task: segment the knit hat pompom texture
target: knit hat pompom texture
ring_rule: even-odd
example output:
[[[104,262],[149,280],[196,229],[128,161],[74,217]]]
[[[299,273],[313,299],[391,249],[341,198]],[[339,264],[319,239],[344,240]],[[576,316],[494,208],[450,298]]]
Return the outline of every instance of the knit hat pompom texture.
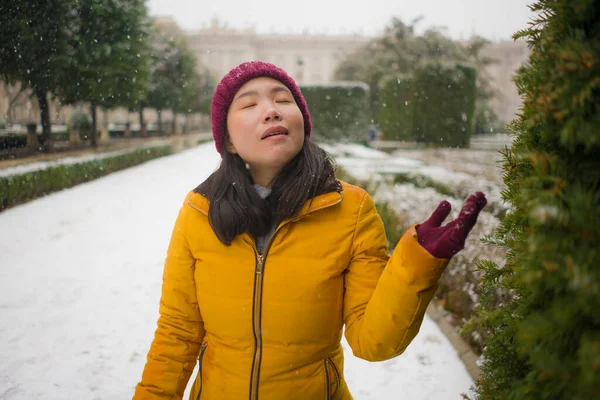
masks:
[[[237,91],[249,80],[260,77],[269,77],[279,81],[285,85],[291,92],[303,116],[304,122],[304,131],[306,136],[310,136],[311,130],[312,129],[308,107],[300,89],[292,78],[282,69],[272,64],[260,61],[251,61],[240,64],[224,76],[217,86],[212,99],[211,112],[213,137],[217,151],[222,154],[224,144],[226,120],[228,110]]]

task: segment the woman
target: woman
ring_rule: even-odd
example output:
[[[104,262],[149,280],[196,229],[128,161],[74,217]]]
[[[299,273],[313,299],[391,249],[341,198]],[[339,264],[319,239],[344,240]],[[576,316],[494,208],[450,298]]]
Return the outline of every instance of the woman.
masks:
[[[439,226],[451,210],[449,202],[442,202],[427,222],[409,228],[389,258],[384,227],[370,196],[362,189],[337,180],[329,156],[310,140],[311,126],[309,111],[298,85],[282,69],[264,62],[246,62],[231,70],[217,86],[212,103],[213,138],[223,162],[208,179],[187,195],[175,224],[165,265],[158,327],[134,399],[181,399],[196,362],[200,365],[191,392],[191,399],[252,399],[269,400],[352,399],[343,376],[343,353],[340,343],[343,330],[355,356],[372,361],[391,359],[402,353],[417,334],[427,306],[437,289],[437,282],[450,257],[460,250],[486,201],[480,191],[468,198],[458,218],[443,227]]]

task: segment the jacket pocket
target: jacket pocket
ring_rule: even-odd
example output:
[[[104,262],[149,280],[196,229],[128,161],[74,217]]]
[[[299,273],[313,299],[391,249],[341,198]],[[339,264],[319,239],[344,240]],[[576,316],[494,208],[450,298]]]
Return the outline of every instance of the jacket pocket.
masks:
[[[196,400],[200,400],[201,395],[203,387],[202,378],[202,363],[205,351],[208,345],[208,342],[205,342],[201,347],[200,353],[198,359],[198,393],[196,399]]]
[[[340,377],[339,373],[335,364],[331,358],[324,359],[324,367],[326,384],[325,389],[325,399],[328,400],[334,399],[340,385]]]

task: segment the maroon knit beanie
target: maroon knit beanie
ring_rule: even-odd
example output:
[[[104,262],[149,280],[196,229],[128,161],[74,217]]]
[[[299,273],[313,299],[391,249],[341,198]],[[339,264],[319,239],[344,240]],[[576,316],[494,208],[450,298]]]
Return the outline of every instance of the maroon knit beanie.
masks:
[[[243,63],[234,68],[227,74],[222,79],[217,86],[212,99],[211,111],[212,121],[212,130],[216,148],[218,152],[222,154],[225,135],[225,129],[227,114],[229,108],[237,91],[249,80],[259,77],[269,77],[277,80],[284,84],[291,92],[303,116],[305,135],[309,137],[312,129],[308,107],[300,89],[292,78],[282,69],[272,64],[259,61],[252,61]]]

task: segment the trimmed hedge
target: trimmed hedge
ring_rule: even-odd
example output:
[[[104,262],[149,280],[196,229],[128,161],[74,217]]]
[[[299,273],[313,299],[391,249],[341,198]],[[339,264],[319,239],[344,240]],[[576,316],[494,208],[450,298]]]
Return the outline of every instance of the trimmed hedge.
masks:
[[[362,82],[338,82],[330,84],[322,85],[300,86],[309,108],[313,127],[312,134],[316,140],[327,141],[338,140],[357,141],[365,141],[368,137],[368,126],[370,121],[369,86]]]
[[[19,148],[23,148],[27,146],[27,134],[23,134],[7,133],[9,134],[0,135],[0,151],[5,150],[10,150]]]
[[[23,148],[27,146],[27,133],[8,133],[0,135],[0,151],[15,150],[13,149]],[[69,141],[69,131],[62,132],[52,133],[51,136],[52,141]],[[37,132],[38,139],[41,135],[41,132]]]
[[[379,124],[382,131],[384,139],[389,140],[413,141],[414,108],[413,81],[409,76],[401,77],[389,76],[381,79],[379,83],[380,106],[379,107]]]
[[[171,145],[152,148],[141,149],[125,154],[112,157],[69,165],[61,165],[27,173],[5,177],[0,177],[0,211],[12,206],[64,189],[104,176],[117,171],[137,165],[152,159],[168,155],[172,153]]]
[[[476,72],[475,68],[459,65],[450,67],[438,64],[429,64],[417,70],[414,76],[414,84],[417,89],[415,99],[414,139],[419,142],[434,144],[449,147],[468,147],[473,129],[473,120],[475,108],[476,88]]]

